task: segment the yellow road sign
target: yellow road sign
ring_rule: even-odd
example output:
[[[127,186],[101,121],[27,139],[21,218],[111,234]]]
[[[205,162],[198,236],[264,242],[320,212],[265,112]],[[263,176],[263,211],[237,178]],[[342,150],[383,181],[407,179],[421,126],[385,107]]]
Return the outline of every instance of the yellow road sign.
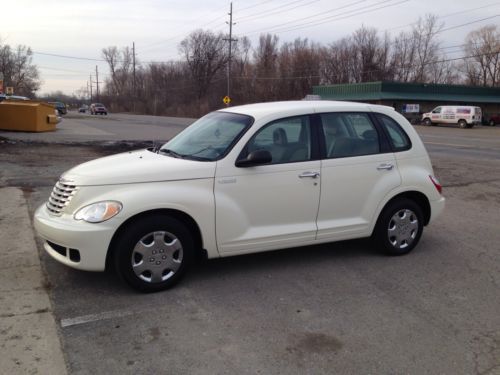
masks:
[[[228,105],[231,101],[230,97],[229,96],[225,96],[223,99],[224,104]]]

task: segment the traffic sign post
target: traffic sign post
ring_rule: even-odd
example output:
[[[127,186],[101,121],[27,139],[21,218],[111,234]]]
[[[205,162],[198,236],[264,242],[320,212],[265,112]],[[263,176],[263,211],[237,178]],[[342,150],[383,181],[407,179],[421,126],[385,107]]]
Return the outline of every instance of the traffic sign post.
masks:
[[[230,97],[226,95],[223,99],[223,101],[225,105],[229,105],[231,101]]]

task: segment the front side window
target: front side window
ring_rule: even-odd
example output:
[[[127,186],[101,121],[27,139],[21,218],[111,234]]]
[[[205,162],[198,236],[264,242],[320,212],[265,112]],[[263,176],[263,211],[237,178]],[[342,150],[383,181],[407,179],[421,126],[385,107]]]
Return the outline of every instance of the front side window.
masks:
[[[213,112],[196,121],[160,148],[159,152],[171,156],[195,160],[212,161],[217,160],[226,155],[245,130],[253,124],[253,118],[246,115],[224,112]]]
[[[248,143],[240,158],[246,157],[249,153],[259,150],[266,150],[270,152],[272,156],[272,162],[269,164],[275,164],[295,162],[310,160],[311,156],[311,143],[309,117],[306,116],[295,117],[277,120],[265,126],[256,133]]]
[[[442,108],[440,107],[435,108],[432,112],[432,113],[437,114],[441,113]]]
[[[380,153],[380,145],[378,133],[374,125],[367,114],[363,113],[328,113],[326,114],[321,114],[321,118],[326,147],[326,154],[327,158],[333,158],[357,156]]]
[[[385,129],[388,135],[394,151],[402,151],[407,150],[411,148],[411,143],[409,137],[397,122],[391,118],[385,115],[377,114],[377,118],[382,125]]]

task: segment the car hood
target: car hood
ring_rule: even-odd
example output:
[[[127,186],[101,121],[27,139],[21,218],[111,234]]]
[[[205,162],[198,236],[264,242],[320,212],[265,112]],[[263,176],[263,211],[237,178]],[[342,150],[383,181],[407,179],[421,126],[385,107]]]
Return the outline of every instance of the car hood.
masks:
[[[146,150],[141,150],[104,157],[81,164],[64,173],[61,178],[78,186],[126,184],[133,183],[152,182],[212,178],[215,176],[216,162],[212,162],[196,161],[171,157]]]

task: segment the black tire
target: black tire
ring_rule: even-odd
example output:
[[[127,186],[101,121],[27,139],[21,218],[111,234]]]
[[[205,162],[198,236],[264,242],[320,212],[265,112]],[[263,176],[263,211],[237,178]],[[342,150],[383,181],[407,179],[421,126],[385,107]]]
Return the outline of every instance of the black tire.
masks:
[[[464,120],[459,120],[458,122],[458,126],[463,129],[467,128],[468,126],[467,122]]]
[[[194,259],[194,243],[191,233],[181,221],[166,215],[151,215],[134,222],[123,231],[115,243],[113,251],[113,259],[115,268],[119,276],[132,287],[142,292],[156,292],[170,288],[180,280]],[[173,250],[173,243],[180,244],[181,249]],[[161,239],[156,247],[157,234]],[[163,279],[155,281],[155,277]],[[175,271],[171,265],[177,267]],[[140,273],[143,268],[144,272]]]
[[[409,253],[418,243],[422,234],[424,224],[422,210],[414,201],[406,198],[397,198],[387,204],[381,213],[378,219],[373,233],[372,238],[377,249],[389,255],[397,256]],[[398,226],[395,222],[396,215],[404,221]],[[403,238],[407,238],[406,244],[395,236],[399,235]],[[402,212],[406,216],[400,216]],[[417,225],[415,228],[415,219]]]
[[[432,124],[432,122],[430,118],[426,118],[423,120],[423,124],[426,126],[431,126]]]
[[[497,124],[492,120],[489,121],[489,126],[494,126]]]

